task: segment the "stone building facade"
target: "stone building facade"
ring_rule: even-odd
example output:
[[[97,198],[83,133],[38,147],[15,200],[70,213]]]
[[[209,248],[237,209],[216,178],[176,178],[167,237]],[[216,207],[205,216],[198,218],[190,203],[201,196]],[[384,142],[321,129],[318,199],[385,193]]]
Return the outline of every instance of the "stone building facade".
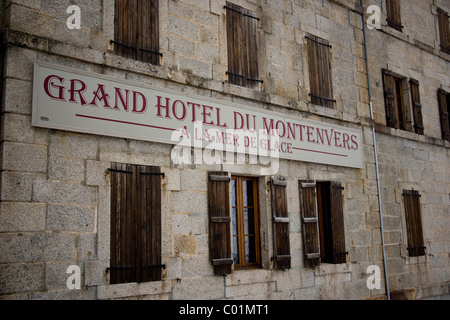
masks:
[[[450,55],[447,51],[449,1],[444,0],[406,1],[373,0],[364,2],[347,0],[152,0],[138,21],[141,25],[152,10],[158,10],[147,29],[158,30],[150,47],[135,48],[133,42],[126,43],[118,26],[127,23],[124,13],[134,1],[1,0],[1,79],[0,298],[5,299],[386,299],[388,291],[391,298],[418,299],[448,297],[450,285],[450,177],[448,127],[443,110],[450,107]],[[196,114],[205,125],[231,123],[230,117],[245,113],[267,119],[262,128],[274,137],[281,136],[279,152],[291,155],[253,160],[248,153],[242,163],[228,162],[217,152],[218,161],[177,162],[173,155],[177,145],[159,137],[126,131],[131,120],[117,120],[106,129],[95,114],[83,128],[66,124],[67,113],[50,119],[38,112],[48,107],[54,113],[77,107],[77,112],[122,109],[122,114],[139,115],[145,106],[160,113],[152,120],[151,131],[170,117],[163,112],[173,111],[172,120]],[[130,209],[144,215],[157,208],[149,223],[158,230],[137,243],[150,243],[153,262],[145,262],[136,248],[133,265],[120,264],[119,251],[130,244],[122,232],[118,222],[127,204],[152,197],[137,194],[137,183],[144,183],[153,196],[146,209]],[[379,9],[379,16],[366,13],[365,20],[380,18],[379,28],[364,27],[361,15],[370,4]],[[123,175],[141,170],[151,178],[120,184]],[[66,11],[71,4],[79,7],[80,28],[69,28],[74,11]],[[289,134],[300,138],[312,150],[282,141]],[[105,94],[101,85],[91,87],[91,78],[120,89]],[[144,103],[147,91],[159,97],[156,104]],[[138,276],[123,275],[125,268],[136,268]],[[175,109],[188,106],[183,97],[191,99],[190,109]],[[320,143],[333,149],[315,149]],[[40,76],[51,71],[54,78]],[[268,122],[269,115],[281,121]],[[151,268],[151,276],[141,270]]]

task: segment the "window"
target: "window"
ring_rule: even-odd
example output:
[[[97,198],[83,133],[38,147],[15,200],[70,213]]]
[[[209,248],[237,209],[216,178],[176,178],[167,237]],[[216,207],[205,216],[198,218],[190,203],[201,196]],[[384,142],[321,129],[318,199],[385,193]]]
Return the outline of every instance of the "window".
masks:
[[[110,253],[110,284],[134,282],[161,281],[161,223],[161,177],[160,168],[112,163],[110,171],[111,175],[111,230]]]
[[[331,51],[330,53],[331,46],[328,41],[309,34],[306,36],[307,42],[307,50],[309,65],[310,94],[311,103],[334,109],[335,100],[333,98],[332,80],[331,71]]]
[[[403,27],[401,23],[400,2],[400,0],[386,0],[386,1],[387,22],[389,27],[399,31],[402,32]]]
[[[159,51],[159,0],[147,0],[143,1],[129,0],[115,0],[115,38],[110,42],[114,44],[114,50],[115,54],[128,58],[150,63],[156,65],[160,65],[160,58],[162,55]]]
[[[305,257],[307,265],[312,267],[320,264],[320,262],[337,264],[346,262],[346,257],[345,242],[342,192],[343,188],[339,182],[318,182],[311,180],[299,181],[300,197],[300,203]]]
[[[232,208],[232,224],[233,246],[233,258],[235,267],[250,267],[260,265],[259,215],[258,202],[258,180],[255,178],[241,177],[231,177]]]
[[[227,2],[225,7],[227,11],[226,21],[227,25],[228,51],[228,69],[227,73],[229,83],[253,89],[259,89],[261,81],[259,73],[258,50],[258,25],[259,19],[254,12],[250,11],[232,3]]]
[[[425,255],[425,249],[423,236],[422,223],[420,204],[420,195],[418,191],[412,190],[403,190],[403,196],[405,211],[405,217],[407,230],[407,237],[408,245],[407,249],[409,257],[416,256],[420,256]]]
[[[439,29],[440,41],[440,45],[441,51],[446,52],[444,53],[450,54],[450,32],[449,21],[449,17],[448,13],[439,8],[437,9],[438,17]]]
[[[442,139],[444,139],[450,141],[450,122],[449,118],[450,108],[450,94],[441,89],[438,90],[438,95],[439,109],[441,125]]]

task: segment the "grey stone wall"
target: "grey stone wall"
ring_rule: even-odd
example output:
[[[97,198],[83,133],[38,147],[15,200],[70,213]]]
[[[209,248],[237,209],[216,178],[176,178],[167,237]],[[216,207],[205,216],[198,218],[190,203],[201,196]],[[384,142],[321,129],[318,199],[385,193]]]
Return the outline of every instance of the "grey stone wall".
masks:
[[[160,24],[162,65],[158,67],[112,55],[109,40],[113,38],[114,0],[77,1],[82,13],[82,30],[70,30],[65,27],[66,9],[73,1],[47,0],[5,0],[5,62],[1,124],[0,243],[0,298],[6,299],[357,299],[385,297],[384,278],[380,290],[369,290],[366,285],[368,265],[375,264],[383,268],[378,200],[361,18],[357,11],[359,1],[238,0],[234,2],[256,12],[262,18],[259,31],[260,51],[260,72],[265,85],[262,91],[256,91],[228,84],[225,73],[227,69],[225,0],[194,0],[161,1]],[[239,174],[258,175],[259,168],[249,165],[174,165],[170,158],[170,145],[31,127],[32,82],[34,61],[42,61],[143,83],[285,113],[362,130],[363,136],[364,168],[354,169],[282,160],[278,174],[287,177],[292,268],[286,272],[272,270],[272,233],[268,176],[259,178],[261,229],[262,269],[238,271],[226,277],[214,276],[208,253],[207,171],[224,170]],[[441,140],[437,96],[438,87],[450,91],[449,67],[450,57],[439,51],[436,6],[450,12],[448,1],[402,1],[403,34],[387,28],[367,33],[375,121],[382,126],[386,123],[381,73],[383,67],[419,81],[426,135],[384,128],[377,133],[388,267],[391,291],[409,290],[411,298],[427,298],[448,293],[450,277],[449,195],[450,191],[449,143]],[[165,268],[161,282],[109,285],[109,267],[110,195],[108,168],[111,162],[161,166],[164,173],[162,200],[162,255]],[[340,265],[324,264],[312,270],[304,266],[298,183],[298,179],[337,180],[343,182],[345,233],[349,262]],[[309,83],[305,38],[307,31],[328,40],[332,45],[333,90],[337,101],[335,110],[308,103]],[[409,258],[406,251],[406,229],[401,191],[412,187],[421,192],[426,257]],[[71,265],[79,265],[82,272],[82,290],[67,290],[67,267]],[[384,0],[374,0],[381,8],[385,10]]]

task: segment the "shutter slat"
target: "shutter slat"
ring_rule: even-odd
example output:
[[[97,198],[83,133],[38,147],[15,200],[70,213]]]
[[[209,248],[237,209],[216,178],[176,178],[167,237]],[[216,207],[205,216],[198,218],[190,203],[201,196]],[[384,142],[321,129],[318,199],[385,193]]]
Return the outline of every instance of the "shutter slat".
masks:
[[[214,269],[215,275],[225,275],[231,273],[233,261],[231,253],[230,225],[231,221],[229,206],[229,174],[222,172],[209,172],[208,195],[208,208],[210,221],[209,226],[210,254],[211,259]]]
[[[316,185],[315,181],[299,181],[299,185],[300,197],[299,195],[300,203],[301,217],[303,222],[302,227],[303,240],[306,263],[308,266],[313,267],[319,265],[320,261],[320,244],[319,233],[318,218],[316,204]]]
[[[273,221],[273,230],[274,252],[275,270],[286,270],[291,268],[291,263],[289,233],[289,221],[287,205],[286,187],[285,178],[279,177],[272,177],[271,182],[271,202]]]

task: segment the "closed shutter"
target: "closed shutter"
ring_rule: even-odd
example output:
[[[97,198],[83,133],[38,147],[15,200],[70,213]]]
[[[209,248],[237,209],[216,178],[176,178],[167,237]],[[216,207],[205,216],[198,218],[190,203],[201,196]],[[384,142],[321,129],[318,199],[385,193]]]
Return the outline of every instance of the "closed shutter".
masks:
[[[311,103],[334,109],[334,104],[331,71],[331,54],[330,52],[331,46],[328,41],[325,40],[310,34],[306,35],[307,43],[307,47],[309,67],[310,91]]]
[[[417,80],[411,79],[410,80],[411,95],[412,101],[413,114],[414,120],[414,124],[415,132],[419,134],[424,134],[424,129],[422,113],[422,106],[420,100],[419,82]]]
[[[439,88],[438,93],[439,109],[441,125],[442,138],[446,140],[450,141],[450,130],[449,109],[449,94],[444,91],[440,89]]]
[[[115,40],[110,42],[114,43],[115,54],[128,58],[150,63],[159,66],[161,53],[159,53],[159,0],[115,0]]]
[[[315,181],[307,180],[299,181],[300,199],[300,205],[302,224],[303,239],[306,264],[311,268],[320,264],[320,243],[318,222],[318,217],[316,205],[316,185]]]
[[[228,173],[222,172],[209,172],[208,195],[209,227],[210,254],[215,275],[225,275],[231,273],[233,261],[231,251],[231,232],[230,227],[231,221],[229,203],[229,187],[230,177]]]
[[[271,180],[271,202],[273,222],[274,259],[276,270],[285,270],[290,269],[291,265],[290,245],[289,238],[289,221],[287,203],[286,185],[287,187],[286,179],[282,177],[273,177]]]
[[[441,51],[450,54],[450,33],[449,18],[448,14],[444,11],[442,9],[438,8],[437,10],[438,16],[439,29],[440,39],[440,43]]]
[[[258,45],[258,23],[259,19],[254,12],[250,11],[232,3],[227,2],[225,7],[227,10],[227,31],[228,43],[227,47],[228,53],[228,75],[229,83],[238,85],[254,89],[259,89],[261,81],[259,78]]]
[[[412,190],[403,190],[403,194],[405,210],[405,217],[407,229],[408,252],[409,256],[418,256],[425,255],[425,250],[422,226],[422,222],[420,206],[420,195],[418,191]]]
[[[345,244],[345,231],[344,227],[343,204],[343,195],[342,191],[344,188],[342,187],[340,182],[330,182],[330,201],[331,221],[332,239],[333,253],[332,262],[336,264],[339,263],[345,263],[347,254]]]
[[[399,0],[386,0],[386,4],[387,18],[388,26],[401,32],[402,32],[403,27],[401,23],[400,5]]]
[[[150,167],[111,163],[111,222],[110,263],[110,280],[112,284],[120,283],[157,281],[161,280],[161,175],[159,167]]]
[[[138,180],[140,195],[137,200],[138,212],[137,230],[138,238],[138,250],[141,254],[138,264],[140,265],[139,276],[140,282],[157,281],[161,280],[161,269],[162,265],[161,248],[161,241],[162,237],[161,230],[161,175],[159,167],[138,166],[139,173]]]
[[[384,90],[385,104],[386,116],[387,126],[394,128],[398,128],[398,119],[395,102],[395,97],[394,78],[392,74],[387,70],[383,70],[383,84]]]

